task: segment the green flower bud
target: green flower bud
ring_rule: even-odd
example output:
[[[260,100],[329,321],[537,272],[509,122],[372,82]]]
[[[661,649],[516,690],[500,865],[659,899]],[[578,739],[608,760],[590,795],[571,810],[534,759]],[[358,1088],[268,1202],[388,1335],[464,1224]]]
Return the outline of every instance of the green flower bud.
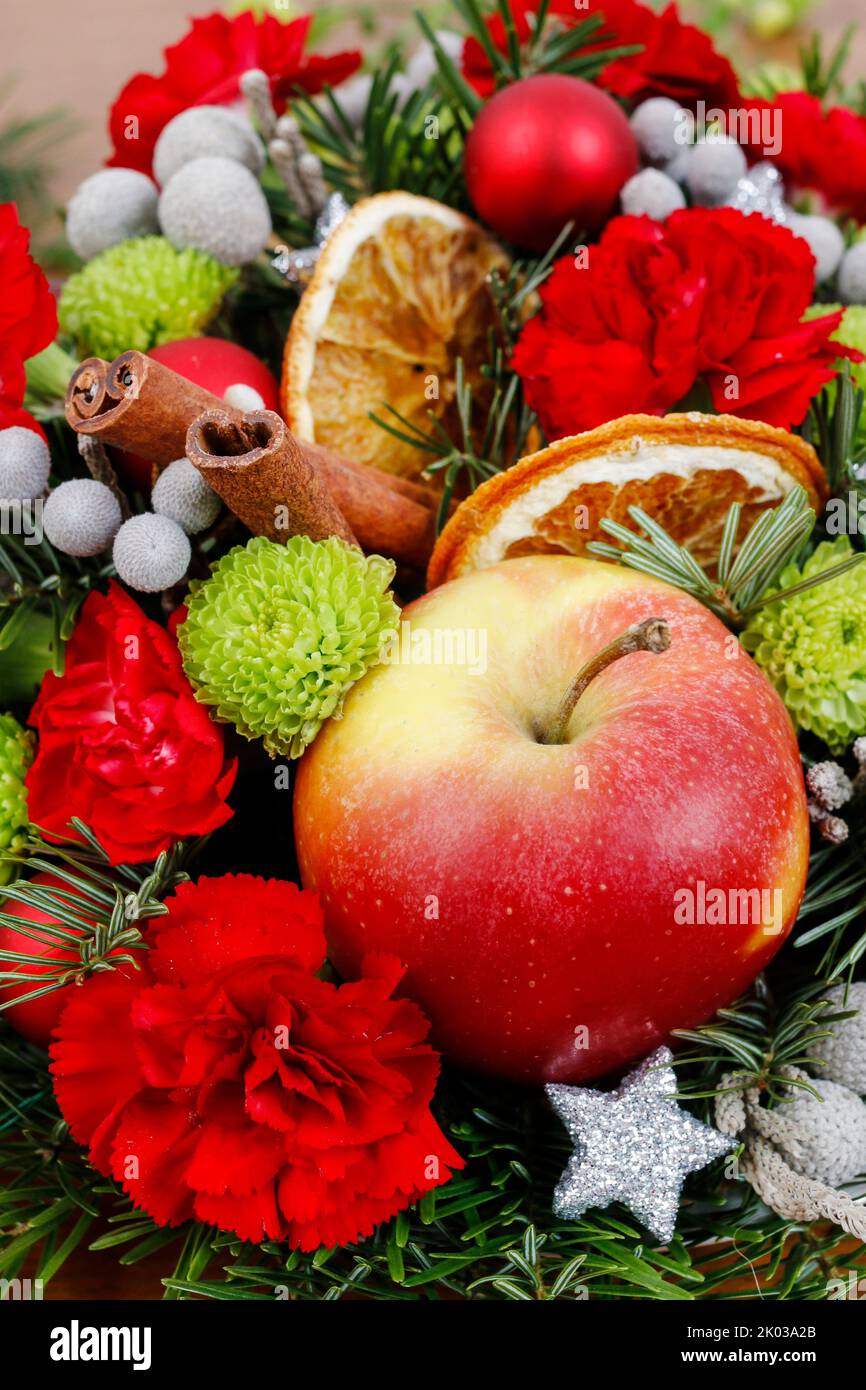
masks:
[[[866,565],[861,564],[826,582],[757,610],[742,635],[742,642],[778,690],[797,727],[819,736],[835,754],[843,752],[856,737],[866,733]],[[830,542],[822,542],[803,565],[789,564],[780,576],[776,593],[842,562],[853,553],[850,539],[843,535]]]
[[[380,658],[384,635],[398,627],[399,610],[388,589],[394,574],[393,563],[378,556],[367,556],[335,538],[317,543],[298,535],[282,545],[261,537],[233,549],[212,567],[211,578],[191,584],[188,616],[177,632],[185,669],[200,701],[214,707],[217,718],[234,724],[247,739],[262,738],[269,753],[299,757],[328,717],[339,717],[346,693]]]

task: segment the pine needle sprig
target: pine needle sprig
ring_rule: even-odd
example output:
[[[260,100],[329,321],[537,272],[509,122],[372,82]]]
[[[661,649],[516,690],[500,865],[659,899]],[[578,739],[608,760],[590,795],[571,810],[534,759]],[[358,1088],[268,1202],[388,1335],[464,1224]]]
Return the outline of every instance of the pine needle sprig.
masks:
[[[523,78],[540,73],[558,72],[593,80],[606,65],[619,58],[641,52],[641,45],[603,45],[608,36],[601,13],[592,15],[577,23],[565,25],[559,16],[549,14],[549,0],[542,0],[534,16],[534,26],[529,41],[521,46],[509,0],[497,0],[492,9],[487,9],[477,0],[453,0],[471,36],[480,44],[490,66],[496,90]],[[441,45],[431,24],[421,11],[416,11],[416,19],[425,37],[432,47],[437,64],[439,85],[463,125],[470,126],[481,108],[482,100]],[[500,19],[505,37],[505,52],[493,42],[488,25],[491,18]]]
[[[466,130],[443,97],[427,86],[406,96],[394,82],[401,69],[399,55],[395,55],[374,75],[362,123],[356,129],[334,91],[326,88],[323,102],[299,96],[291,106],[307,144],[319,155],[326,180],[351,203],[379,192],[401,189],[456,206],[466,204],[462,183],[462,151]]]
[[[29,622],[37,614],[47,614],[51,622],[51,662],[55,675],[63,674],[65,645],[72,633],[78,613],[90,590],[114,572],[113,564],[105,559],[85,560],[59,554],[44,537],[35,545],[29,544],[22,535],[3,535],[0,539],[0,652],[8,651],[19,639],[26,641]]]
[[[383,415],[371,411],[368,418],[400,441],[431,456],[423,471],[432,477],[442,476],[443,490],[438,511],[437,528],[442,529],[458,486],[468,493],[524,455],[534,435],[542,445],[545,441],[536,414],[528,405],[519,376],[508,365],[528,307],[550,273],[559,253],[574,233],[574,223],[567,224],[541,259],[513,261],[506,273],[494,268],[487,281],[496,312],[496,326],[488,334],[488,360],[479,370],[484,385],[483,406],[468,379],[462,358],[455,363],[456,438],[433,411],[427,411],[431,430],[425,431],[385,401],[382,406]]]
[[[70,823],[85,843],[67,838],[59,844],[49,844],[34,826],[25,852],[28,874],[51,874],[51,884],[37,883],[30,876],[5,887],[0,905],[0,927],[10,927],[36,944],[35,951],[0,949],[0,1014],[13,1003],[33,1001],[65,985],[125,964],[137,965],[136,953],[143,948],[142,923],[168,912],[162,899],[188,876],[185,867],[201,842],[180,842],[162,854],[149,866],[116,866],[109,869],[109,861],[95,836],[84,823],[74,817]],[[10,901],[49,916],[49,922],[24,920],[4,908]],[[33,990],[4,999],[6,987],[32,980]],[[21,855],[0,855],[0,861],[21,859]]]
[[[587,547],[590,552],[665,581],[695,597],[736,631],[745,626],[750,616],[760,608],[839,576],[866,558],[861,552],[782,591],[768,593],[786,566],[799,555],[814,530],[816,518],[804,488],[795,485],[779,506],[762,512],[736,550],[742,508],[740,503],[733,503],[723,525],[717,562],[712,567],[715,577],[702,568],[688,550],[673,540],[667,532],[638,506],[628,508],[632,521],[645,533],[641,536],[618,522],[601,520],[601,528],[619,542],[621,546],[591,541]]]
[[[814,447],[825,470],[831,496],[847,489],[866,497],[866,482],[858,475],[866,462],[866,443],[858,440],[864,408],[864,391],[856,386],[848,371],[844,370],[813,399],[801,434]]]

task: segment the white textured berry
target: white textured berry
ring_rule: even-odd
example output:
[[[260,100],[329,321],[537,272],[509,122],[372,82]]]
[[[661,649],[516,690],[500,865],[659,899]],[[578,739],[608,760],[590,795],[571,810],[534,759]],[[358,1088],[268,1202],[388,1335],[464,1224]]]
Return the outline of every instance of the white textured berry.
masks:
[[[838,271],[838,289],[841,300],[847,304],[866,304],[866,240],[851,246],[844,254]]]
[[[113,553],[114,566],[120,579],[131,588],[143,592],[159,592],[180,582],[186,574],[191,558],[190,542],[181,527],[170,518],[153,513],[145,513],[134,516],[122,524],[114,540]]]
[[[177,171],[164,188],[159,201],[159,219],[164,234],[177,248],[194,247],[229,265],[238,266],[253,261],[264,248],[272,229],[270,212],[259,182],[246,166],[227,158],[210,156],[193,160]]]
[[[194,466],[187,458],[181,458],[171,463],[163,470],[152,489],[151,502],[154,512],[175,522],[188,534],[197,534],[212,524],[220,511],[220,499]]]
[[[694,139],[695,123],[692,113],[670,98],[666,97],[652,97],[636,108],[630,119],[631,128],[642,154],[647,161],[654,164],[666,164],[677,157]]]
[[[93,479],[74,479],[62,483],[50,493],[43,507],[43,528],[48,539],[57,550],[70,556],[85,557],[97,555],[108,547],[121,526],[122,514],[118,500],[106,485]]]
[[[853,1017],[825,1025],[833,1031],[829,1036],[809,1046],[809,1054],[824,1065],[813,1068],[817,1075],[844,1086],[860,1095],[866,1095],[866,982],[854,982],[846,991],[844,986],[833,987],[826,996],[834,1012],[859,1010]]]
[[[817,1099],[805,1090],[795,1092],[795,1098],[776,1107],[772,1112],[774,1128],[773,1141],[790,1166],[804,1176],[837,1188],[866,1170],[866,1106],[849,1088],[821,1079],[811,1082],[821,1099]]]
[[[265,409],[265,403],[259,392],[249,385],[239,382],[229,386],[223,394],[223,400],[232,407],[245,412],[250,411],[259,411]]]
[[[834,275],[838,268],[844,252],[844,239],[836,223],[828,218],[815,215],[803,215],[792,211],[788,216],[787,224],[792,231],[807,242],[815,258],[816,264],[815,278],[817,283],[823,283]]]
[[[686,182],[694,201],[700,205],[712,207],[723,205],[735,191],[739,180],[746,174],[748,165],[745,154],[736,142],[728,137],[717,136],[693,146],[690,152],[686,172]]]
[[[685,185],[687,176],[691,147],[685,145],[672,160],[665,164],[663,172],[680,185]]]
[[[33,430],[20,426],[12,426],[0,431],[0,499],[11,501],[34,500],[42,496],[48,481],[51,465],[50,453],[45,441]]]
[[[635,175],[623,186],[620,196],[623,213],[638,216],[645,214],[657,221],[663,221],[673,212],[686,206],[686,201],[681,187],[663,172],[653,168],[645,168]]]
[[[201,157],[220,156],[233,160],[245,166],[254,174],[260,173],[265,163],[264,149],[261,141],[247,119],[240,112],[224,106],[203,105],[190,107],[172,119],[163,129],[155,145],[153,164],[155,178],[163,188],[176,172],[185,165]]]
[[[123,168],[106,168],[90,176],[79,185],[67,208],[66,229],[67,238],[74,251],[84,260],[89,260],[108,248],[127,239],[158,232],[157,209],[158,191],[152,180],[139,171]]]

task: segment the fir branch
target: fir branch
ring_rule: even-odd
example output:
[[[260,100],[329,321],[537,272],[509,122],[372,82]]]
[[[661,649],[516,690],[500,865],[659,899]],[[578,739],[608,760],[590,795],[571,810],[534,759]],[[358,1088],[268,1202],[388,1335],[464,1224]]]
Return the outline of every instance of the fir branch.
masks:
[[[28,876],[4,888],[0,911],[0,927],[10,927],[35,944],[35,949],[0,949],[0,1010],[42,997],[65,985],[128,963],[137,968],[137,954],[145,945],[140,924],[167,911],[161,899],[188,876],[184,868],[200,842],[180,842],[159,856],[152,865],[109,867],[108,858],[88,827],[74,817],[70,823],[85,843],[70,838],[58,845],[49,844],[33,826],[28,844],[20,854],[0,854],[0,861],[26,862],[29,874],[50,874],[55,882],[39,885]],[[9,901],[48,915],[50,921],[28,921],[3,908]],[[7,988],[32,980],[34,989],[4,999]]]
[[[65,644],[71,634],[79,610],[89,592],[114,572],[112,563],[103,559],[84,560],[58,553],[44,537],[36,544],[28,544],[25,536],[4,534],[0,539],[0,653],[20,642],[26,645],[32,618],[38,614],[47,615],[51,622],[51,662],[53,671],[59,675],[63,673]],[[41,627],[36,627],[36,634],[41,639]]]
[[[461,207],[465,201],[461,172],[463,143],[467,127],[460,126],[447,102],[428,87],[405,97],[394,81],[400,70],[400,59],[396,54],[373,78],[363,121],[356,130],[333,90],[326,89],[325,104],[300,95],[291,108],[305,139],[320,158],[325,179],[351,203],[378,192],[401,189]]]
[[[495,90],[534,74],[556,72],[579,76],[591,82],[611,61],[642,52],[642,45],[608,45],[603,16],[599,12],[575,23],[564,23],[561,16],[550,13],[549,3],[541,4],[533,17],[534,25],[529,41],[521,45],[509,0],[496,0],[491,10],[476,0],[453,0],[471,36],[480,45],[489,64]],[[436,58],[439,85],[464,127],[470,127],[482,105],[481,99],[440,44],[433,27],[420,11],[416,11],[416,19]],[[494,41],[488,26],[490,21],[499,19],[505,39],[504,52]]]
[[[783,590],[769,592],[786,566],[798,556],[814,529],[816,517],[803,487],[795,486],[778,507],[761,512],[736,552],[735,547],[742,507],[739,503],[732,504],[723,526],[718,558],[712,568],[716,578],[702,568],[686,548],[679,546],[662,527],[637,506],[628,508],[632,521],[645,533],[642,537],[619,523],[602,519],[600,528],[620,542],[620,547],[604,542],[590,542],[586,548],[592,553],[663,580],[692,595],[734,629],[741,629],[756,610],[839,576],[866,558],[861,552],[842,562]]]
[[[814,447],[825,470],[831,496],[848,489],[866,496],[866,484],[858,475],[866,460],[866,446],[860,434],[864,417],[864,391],[855,385],[846,364],[835,379],[814,398],[801,432],[804,438]]]

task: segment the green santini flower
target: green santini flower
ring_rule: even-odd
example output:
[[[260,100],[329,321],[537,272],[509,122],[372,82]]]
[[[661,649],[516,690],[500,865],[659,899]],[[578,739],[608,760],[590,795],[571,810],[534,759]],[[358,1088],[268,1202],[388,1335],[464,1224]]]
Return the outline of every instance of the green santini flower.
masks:
[[[157,345],[201,333],[218,311],[223,297],[236,281],[240,272],[191,247],[179,250],[161,236],[148,236],[124,241],[99,254],[67,281],[60,298],[58,311],[61,328],[76,339],[82,355],[94,354],[110,359],[129,349],[145,351]]]
[[[177,632],[184,666],[200,701],[214,707],[217,718],[233,723],[247,739],[262,738],[269,753],[299,757],[328,717],[339,717],[347,690],[379,661],[385,635],[398,629],[399,610],[388,589],[394,574],[394,563],[377,556],[368,556],[334,538],[317,543],[298,535],[282,545],[261,537],[233,549],[212,567],[211,578],[192,584],[187,618]]]
[[[742,641],[780,693],[796,725],[821,737],[833,753],[842,753],[856,737],[866,733],[866,564],[859,564],[838,577],[759,609],[742,634]],[[853,552],[848,536],[821,543],[801,568],[792,563],[781,573],[776,591],[792,586],[846,560]]]
[[[28,826],[27,793],[24,779],[33,757],[33,739],[11,714],[0,714],[0,856],[16,853],[26,843]],[[10,860],[0,858],[0,885],[6,886],[17,875],[17,865]]]

